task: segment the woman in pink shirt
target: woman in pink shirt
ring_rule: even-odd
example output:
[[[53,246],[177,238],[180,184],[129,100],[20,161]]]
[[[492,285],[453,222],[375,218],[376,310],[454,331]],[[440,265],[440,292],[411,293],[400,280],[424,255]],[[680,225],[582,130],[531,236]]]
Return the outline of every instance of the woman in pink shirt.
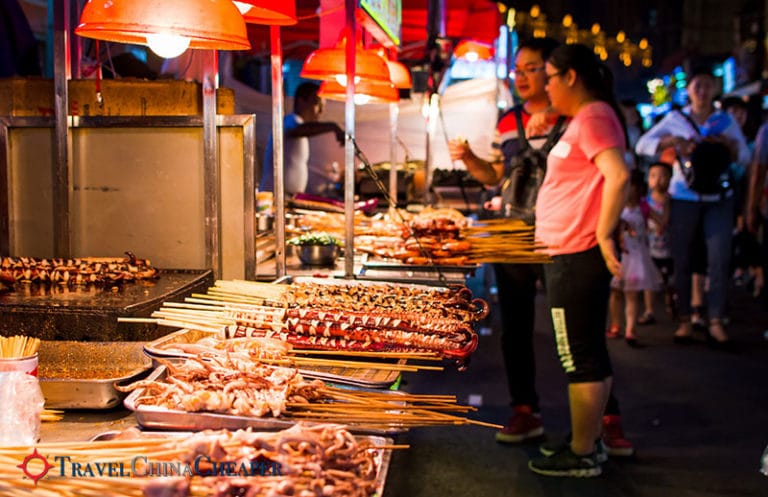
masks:
[[[537,199],[536,236],[548,246],[554,263],[545,265],[546,284],[558,355],[569,381],[568,391],[571,414],[571,440],[556,450],[543,446],[544,457],[530,460],[529,466],[532,471],[551,476],[599,476],[601,469],[596,441],[600,438],[601,421],[612,383],[612,370],[604,334],[611,274],[621,275],[621,266],[613,237],[625,200],[629,174],[624,158],[626,144],[623,117],[613,96],[613,76],[587,46],[576,44],[561,46],[553,51],[546,64],[547,88],[551,104],[558,113],[573,117],[568,128],[548,156],[546,176]]]

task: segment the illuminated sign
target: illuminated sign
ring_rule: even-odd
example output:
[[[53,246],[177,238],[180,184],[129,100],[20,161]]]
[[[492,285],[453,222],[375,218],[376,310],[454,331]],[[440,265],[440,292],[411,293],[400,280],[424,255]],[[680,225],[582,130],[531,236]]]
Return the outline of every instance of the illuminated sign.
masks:
[[[360,6],[364,11],[390,39],[396,45],[400,45],[401,41],[400,37],[402,13],[401,0],[360,0]]]

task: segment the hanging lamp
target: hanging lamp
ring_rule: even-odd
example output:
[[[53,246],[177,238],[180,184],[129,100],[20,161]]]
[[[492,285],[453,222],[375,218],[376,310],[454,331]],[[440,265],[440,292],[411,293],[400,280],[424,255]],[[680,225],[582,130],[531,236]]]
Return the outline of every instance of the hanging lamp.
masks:
[[[402,62],[389,60],[387,62],[392,82],[397,89],[410,89],[412,86],[412,80],[410,71]]]
[[[326,81],[335,80],[342,86],[346,86],[346,37],[342,37],[334,48],[321,48],[312,52],[305,61],[300,74],[304,78]],[[366,50],[358,43],[355,52],[355,84],[366,82],[383,84],[391,82],[389,70],[386,60],[372,50]]]
[[[453,55],[457,58],[463,58],[469,61],[488,60],[492,59],[495,51],[491,45],[473,40],[463,40],[458,43],[454,49]]]
[[[361,81],[355,84],[355,89],[354,102],[358,105],[362,105],[371,103],[386,104],[399,102],[399,94],[393,83],[373,83],[366,81]],[[346,101],[347,97],[346,87],[334,80],[322,81],[318,92],[318,96],[332,100],[341,101]]]
[[[84,7],[75,33],[84,37],[121,43],[147,45],[158,54],[167,58],[178,56],[187,48],[217,50],[243,50],[250,49],[244,19],[231,0],[89,0]]]
[[[412,80],[410,70],[403,64],[401,62],[389,59],[387,51],[383,48],[376,49],[377,54],[386,60],[392,82],[397,89],[408,89],[412,87]]]
[[[243,16],[245,23],[281,26],[297,25],[296,8],[295,1],[291,0],[234,0],[234,3]]]

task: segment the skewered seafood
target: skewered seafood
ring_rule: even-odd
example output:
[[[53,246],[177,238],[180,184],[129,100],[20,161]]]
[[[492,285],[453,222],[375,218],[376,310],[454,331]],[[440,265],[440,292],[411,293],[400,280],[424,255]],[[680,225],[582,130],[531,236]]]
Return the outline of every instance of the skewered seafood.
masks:
[[[266,416],[278,417],[285,411],[287,402],[306,403],[321,396],[324,385],[319,381],[306,382],[296,369],[267,365],[252,361],[247,356],[223,355],[199,355],[191,357],[181,364],[165,363],[169,373],[165,381],[141,380],[126,386],[115,386],[120,391],[127,392],[143,388],[143,395],[136,400],[136,405],[149,405],[190,412],[211,412],[245,416],[261,417]]]
[[[313,425],[298,423],[290,428],[276,432],[206,430],[181,438],[173,436],[149,436],[135,429],[130,429],[114,434],[112,439],[86,443],[78,442],[37,445],[38,450],[52,460],[62,458],[60,467],[63,474],[77,474],[77,478],[44,478],[32,482],[27,478],[14,478],[7,475],[19,474],[19,465],[28,456],[30,447],[0,448],[0,471],[6,476],[0,479],[0,495],[105,495],[133,497],[242,496],[261,497],[316,496],[369,497],[382,490],[386,469],[385,452],[391,449],[408,447],[385,445],[388,440],[378,437],[353,437],[344,426],[328,423]],[[105,454],[110,454],[109,477],[102,476],[102,469],[92,469],[102,463]]]
[[[192,329],[201,326],[210,331],[225,330],[227,338],[254,337],[278,338],[303,348],[358,351],[424,352],[462,361],[476,348],[477,338],[471,325],[488,314],[488,305],[483,299],[474,299],[471,291],[463,286],[441,288],[366,282],[318,282],[314,281],[284,285],[219,281],[209,292],[211,296],[222,300],[211,300],[208,306],[195,305],[190,309],[176,309],[174,304],[153,313],[153,317],[163,318]]]
[[[383,283],[361,285],[352,283],[336,282],[320,283],[316,282],[306,283],[301,282],[293,284],[286,296],[289,305],[312,308],[320,308],[334,305],[340,309],[358,311],[388,312],[390,316],[402,312],[411,312],[434,318],[455,318],[469,323],[486,318],[488,311],[488,304],[481,299],[472,299],[472,292],[464,286],[452,286],[446,289],[430,287],[409,286]]]
[[[38,283],[68,285],[79,285],[116,283],[146,279],[152,279],[158,277],[158,270],[151,266],[149,260],[136,258],[134,254],[126,251],[127,257],[113,258],[90,257],[84,258],[60,258],[44,259],[28,257],[1,257],[0,262],[0,281],[13,284],[18,282],[27,283]]]

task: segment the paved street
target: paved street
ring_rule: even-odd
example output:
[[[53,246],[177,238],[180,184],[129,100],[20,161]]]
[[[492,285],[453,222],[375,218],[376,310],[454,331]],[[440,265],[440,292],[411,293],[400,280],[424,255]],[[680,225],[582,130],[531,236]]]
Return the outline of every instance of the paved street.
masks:
[[[738,348],[733,353],[706,348],[703,334],[697,334],[698,343],[686,346],[672,344],[673,322],[658,309],[656,324],[639,328],[638,338],[645,347],[633,350],[622,340],[612,340],[609,345],[615,370],[615,391],[622,408],[625,433],[637,446],[637,457],[632,460],[610,459],[599,478],[585,480],[541,477],[527,470],[528,457],[537,453],[537,442],[513,447],[495,443],[493,429],[474,426],[418,429],[400,437],[399,442],[411,444],[411,449],[395,453],[384,497],[509,496],[532,497],[677,497],[768,496],[768,478],[758,474],[759,459],[768,439],[768,342],[762,336],[768,325],[768,314],[741,288],[734,288],[730,297],[731,334]],[[463,404],[469,401],[470,395],[483,397],[476,419],[503,424],[509,412],[498,334],[483,336],[467,372],[409,373],[404,388],[415,393],[455,393]],[[539,371],[537,383],[542,402],[542,415],[547,434],[558,437],[568,431],[568,409],[565,395],[566,383],[556,357],[543,293],[537,301],[536,353]]]

